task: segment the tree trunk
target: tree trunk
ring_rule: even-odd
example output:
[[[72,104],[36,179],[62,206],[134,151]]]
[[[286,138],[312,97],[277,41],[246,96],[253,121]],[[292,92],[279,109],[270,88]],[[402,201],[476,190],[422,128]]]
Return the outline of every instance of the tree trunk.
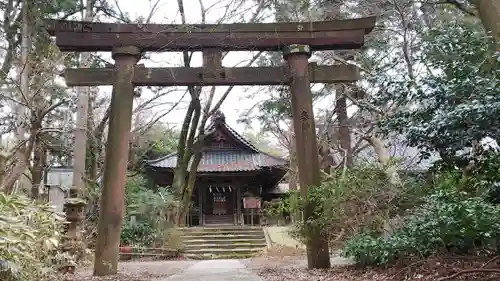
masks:
[[[288,173],[288,177],[289,191],[295,191],[299,189],[298,182],[298,165],[297,160],[296,139],[294,129],[293,119],[292,123],[289,129],[289,143],[288,147],[289,153],[290,165]],[[302,213],[299,211],[291,213],[291,222],[293,225],[296,221],[300,221],[302,217]]]
[[[192,193],[196,181],[197,173],[197,169],[202,157],[203,139],[205,122],[200,123],[201,109],[201,104],[199,98],[199,92],[195,89],[190,89],[192,98],[191,103],[193,110],[192,118],[190,124],[190,129],[187,137],[185,154],[188,150],[190,153],[185,155],[190,157],[183,160],[186,165],[186,172],[189,167],[189,173],[186,173],[184,184],[182,187],[180,198],[180,203],[178,217],[178,225],[184,225],[185,219],[191,203]],[[195,137],[197,127],[198,129],[198,142],[195,144]],[[190,167],[187,165],[192,157],[192,162]]]
[[[500,0],[468,0],[475,6],[478,11],[479,17],[487,33],[491,35],[493,40],[496,44],[496,52],[500,51]]]
[[[8,75],[12,67],[19,43],[18,36],[17,38],[18,26],[22,23],[23,13],[19,13],[15,18],[11,18],[8,16],[4,16],[2,23],[5,41],[3,57],[3,61],[0,66],[0,81],[4,82]],[[10,15],[15,14],[15,12],[18,8],[13,1],[7,1],[7,3],[3,5],[2,10],[3,15]]]
[[[336,106],[335,108],[340,127],[338,131],[339,133],[340,146],[342,149],[343,160],[343,164],[348,168],[352,168],[354,164],[353,157],[353,153],[351,139],[351,134],[349,124],[349,118],[347,112],[347,100],[344,94],[345,86],[341,84],[336,86],[336,96],[337,94]]]
[[[73,154],[73,171],[72,184],[70,196],[74,197],[78,197],[78,193],[85,189],[86,162],[87,140],[87,126],[89,102],[90,94],[91,94],[90,87],[77,87],[77,97],[78,95],[77,106],[77,114],[76,127],[74,133],[75,140]],[[93,18],[93,1],[87,1],[85,13],[83,17],[85,21],[90,22]],[[80,67],[88,67],[91,59],[90,53],[81,53],[81,62]]]
[[[22,93],[19,95],[29,98],[30,96],[29,82],[31,69],[29,61],[29,56],[32,44],[30,18],[30,6],[25,2],[22,6],[21,55],[21,63],[19,67],[19,72],[21,76],[20,89]],[[31,153],[36,136],[32,135],[28,138],[27,143],[22,143],[14,153],[15,162],[14,166],[2,182],[0,189],[4,189],[8,193],[12,192],[13,189],[16,182],[29,165],[29,157]],[[26,110],[22,104],[15,104],[17,122],[15,132],[16,139],[20,142],[25,142],[25,130],[26,118],[25,114]]]
[[[190,177],[193,182],[193,175],[195,180],[198,165],[192,164],[190,168],[188,166],[192,156],[196,153],[193,148],[196,131],[198,127],[201,110],[201,106],[199,96],[202,88],[188,87],[191,98],[191,100],[183,122],[178,144],[176,169],[175,167],[173,182],[173,188],[177,193],[179,199],[179,203],[177,215],[177,225],[183,225],[185,221],[187,207],[185,203],[188,199],[190,201],[191,197],[185,199],[186,195],[186,191],[189,187]],[[180,12],[182,24],[186,24],[186,18],[183,0],[179,0],[177,1],[179,12]],[[185,67],[190,67],[191,58],[188,51],[183,51],[183,62]],[[188,167],[192,171],[194,171],[194,175],[188,172]],[[208,103],[207,107],[210,107],[210,103]],[[205,126],[203,124],[199,126]],[[192,184],[194,187],[194,182]]]
[[[383,141],[375,136],[369,136],[365,138],[370,145],[374,148],[376,155],[377,153],[378,160],[380,164],[388,178],[390,183],[396,185],[402,185],[402,182],[397,171],[396,165],[390,163],[390,154]]]
[[[45,158],[44,154],[46,153],[46,149],[44,148],[42,140],[38,136],[35,141],[34,149],[33,166],[31,170],[32,172],[32,177],[31,182],[32,186],[31,191],[31,195],[33,199],[37,199],[39,196],[40,186],[42,182],[43,178],[43,173],[45,165]]]
[[[194,110],[193,100],[191,100],[190,104],[186,113],[181,130],[178,143],[177,152],[177,161],[173,179],[172,187],[173,191],[181,197],[187,178],[188,174],[188,164],[191,156],[190,147],[187,147],[187,141]]]
[[[142,163],[140,162],[141,158],[137,158],[136,155],[137,148],[138,148],[141,141],[140,133],[136,133],[143,123],[143,115],[141,111],[139,111],[135,116],[134,123],[131,135],[130,143],[129,148],[129,170],[137,171],[141,169],[141,165]]]
[[[89,158],[88,171],[89,179],[94,182],[97,182],[98,172],[102,167],[100,164],[102,159],[103,143],[103,137],[105,128],[109,119],[110,109],[109,105],[104,116],[101,120],[99,124],[93,131],[93,136],[90,144],[92,150]],[[91,111],[89,114],[93,114]]]
[[[289,172],[289,190],[297,190],[298,186],[297,181],[297,172],[298,170],[297,165],[296,148],[296,144],[294,128],[293,121],[289,129],[289,148],[288,146],[290,163]]]
[[[87,143],[86,172],[86,176],[88,180],[93,180],[91,171],[91,169],[94,165],[96,158],[94,152],[95,152],[96,140],[94,134],[95,130],[94,125],[95,127],[94,111],[95,95],[90,95],[89,100],[87,114]]]
[[[16,153],[16,162],[14,166],[10,172],[7,177],[5,177],[2,183],[2,189],[4,189],[6,193],[12,192],[16,182],[26,169],[28,167],[30,155],[33,149],[35,138],[36,132],[32,132],[33,134],[28,138],[27,143],[20,147]]]
[[[180,209],[177,220],[179,226],[183,226],[187,215],[190,209],[191,203],[192,193],[196,182],[197,172],[197,168],[202,158],[202,154],[201,149],[194,154],[192,163],[190,169],[188,179],[185,186],[183,193]]]

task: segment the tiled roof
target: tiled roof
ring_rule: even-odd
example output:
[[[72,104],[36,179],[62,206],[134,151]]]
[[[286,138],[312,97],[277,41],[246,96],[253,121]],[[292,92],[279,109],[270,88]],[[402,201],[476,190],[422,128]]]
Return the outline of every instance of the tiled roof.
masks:
[[[224,119],[218,122],[214,120],[208,125],[206,131],[208,135],[213,134],[219,128],[226,131],[235,140],[241,145],[240,149],[208,149],[202,152],[202,158],[198,168],[198,172],[213,172],[248,171],[259,170],[266,167],[284,167],[288,164],[288,160],[272,156],[259,150],[245,139],[233,129],[227,125]],[[155,160],[147,161],[147,164],[152,167],[163,168],[175,168],[177,159],[177,155],[174,153]],[[188,170],[191,164],[189,163]]]
[[[242,144],[244,148],[248,149],[255,152],[260,152],[256,147],[249,142],[242,136],[224,122],[220,123],[220,125],[223,129],[224,129],[236,140]],[[208,134],[213,133],[215,132],[217,127],[216,128],[217,124],[216,122],[211,122],[208,126],[207,128]]]
[[[259,170],[265,167],[282,167],[288,164],[286,160],[278,158],[262,153],[237,150],[214,150],[203,152],[201,161],[198,167],[198,172],[225,172],[248,171]],[[160,168],[174,168],[176,164],[177,158],[177,154],[172,154],[162,158],[148,162],[149,166]],[[191,164],[190,162],[188,168],[189,168]]]

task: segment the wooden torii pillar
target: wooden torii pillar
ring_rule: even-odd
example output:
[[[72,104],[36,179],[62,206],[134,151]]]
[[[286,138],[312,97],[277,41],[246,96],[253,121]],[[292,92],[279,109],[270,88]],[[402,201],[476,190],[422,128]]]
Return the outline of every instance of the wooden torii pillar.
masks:
[[[319,168],[310,83],[328,83],[353,82],[359,79],[359,71],[355,66],[339,65],[328,66],[307,63],[312,51],[347,49],[358,49],[364,44],[364,36],[374,28],[376,17],[358,19],[311,22],[243,24],[194,25],[117,24],[49,20],[45,22],[46,30],[56,38],[56,43],[61,51],[91,52],[98,51],[114,51],[115,68],[67,69],[65,73],[67,86],[90,86],[113,85],[112,107],[106,153],[103,198],[113,196],[112,200],[102,200],[99,222],[99,235],[106,234],[109,239],[101,238],[96,249],[95,275],[116,273],[119,237],[122,217],[128,141],[131,119],[133,86],[204,86],[275,85],[290,84],[300,183],[303,195],[307,196],[307,188],[320,185]],[[203,51],[204,67],[198,68],[175,67],[171,68],[148,68],[135,66],[141,51],[161,52],[180,51]],[[222,68],[221,51],[281,51],[289,65],[285,67],[246,67]],[[307,240],[308,268],[325,268],[330,267],[327,238],[314,228]],[[107,269],[97,263],[97,259],[111,262]],[[304,214],[306,219],[311,216],[311,210],[308,206]]]
[[[117,47],[113,49],[112,56],[115,61],[115,77],[111,100],[107,146],[105,153],[105,162],[103,178],[103,186],[100,203],[100,211],[96,249],[104,249],[95,253],[95,258],[104,262],[94,264],[94,275],[101,275],[101,272],[117,272],[117,267],[119,255],[115,252],[119,250],[120,236],[124,211],[125,187],[128,158],[131,125],[133,108],[134,86],[133,81],[135,66],[140,59],[141,53],[137,47],[129,46],[127,47]]]
[[[307,189],[320,186],[320,172],[314,114],[308,67],[308,60],[311,55],[311,49],[309,45],[289,45],[284,48],[283,54],[284,58],[287,62],[293,76],[290,87],[294,132],[301,132],[296,134],[295,143],[297,157],[300,187],[304,200],[307,200]],[[329,268],[330,264],[328,242],[328,238],[321,234],[321,230],[308,225],[310,235],[317,239],[308,239],[306,243],[308,261],[308,265],[315,265],[320,268]],[[303,216],[305,222],[309,218],[314,218],[313,207],[306,202]]]

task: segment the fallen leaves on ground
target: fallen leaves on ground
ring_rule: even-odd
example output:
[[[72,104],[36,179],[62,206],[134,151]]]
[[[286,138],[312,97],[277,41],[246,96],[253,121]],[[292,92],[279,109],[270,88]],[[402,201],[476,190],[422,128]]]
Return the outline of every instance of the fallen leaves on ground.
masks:
[[[66,275],[63,280],[68,281],[148,281],[160,278],[168,277],[169,276],[155,276],[155,275],[142,272],[138,273],[132,273],[126,272],[128,273],[120,273],[116,275],[106,276],[95,276],[78,274],[74,275]]]
[[[306,250],[298,247],[282,246],[274,246],[271,248],[267,249],[267,251],[261,256],[264,257],[283,257],[300,256],[304,256]]]
[[[80,268],[74,275],[70,274],[65,275],[62,280],[67,281],[149,281],[162,280],[170,276],[181,272],[186,268],[193,264],[196,261],[177,260],[179,261],[163,261],[159,260],[155,261],[149,260],[143,260],[139,261],[121,262],[120,261],[119,266],[118,274],[109,276],[92,276],[92,267]]]
[[[434,257],[423,261],[419,261],[411,263],[401,264],[387,268],[371,268],[363,269],[353,266],[337,266],[327,270],[307,270],[304,266],[300,266],[294,261],[288,265],[282,261],[277,262],[267,261],[268,267],[263,262],[257,272],[265,281],[281,281],[285,280],[302,281],[397,281],[445,281],[500,280],[500,258],[472,257]]]

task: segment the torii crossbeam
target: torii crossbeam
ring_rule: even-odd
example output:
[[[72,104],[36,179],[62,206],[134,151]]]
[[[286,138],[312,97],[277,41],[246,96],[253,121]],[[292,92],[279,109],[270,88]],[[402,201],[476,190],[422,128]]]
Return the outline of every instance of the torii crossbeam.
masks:
[[[362,46],[364,42],[364,36],[373,30],[376,18],[372,17],[358,19],[310,22],[275,23],[228,24],[214,25],[171,25],[149,24],[124,24],[102,23],[51,20],[45,22],[45,27],[48,32],[56,37],[56,43],[62,51],[90,52],[97,51],[110,51],[117,46],[135,46],[144,51],[162,52],[167,51],[200,51],[207,48],[216,48],[226,51],[279,51],[287,45],[296,44],[308,45],[312,51],[343,49],[356,49]]]
[[[289,84],[292,78],[292,74],[287,67],[245,67],[223,68],[216,71],[211,75],[206,74],[203,67],[192,68],[188,67],[158,68],[148,68],[137,66],[134,72],[133,82],[135,86],[227,86],[231,85],[236,86],[263,85],[282,85]],[[114,81],[114,68],[87,68],[71,69],[65,71],[64,76],[67,86],[98,86],[113,85]],[[359,71],[357,67],[348,65],[341,65],[327,66],[310,63],[309,70],[310,82],[315,83],[329,83],[352,82],[359,80]]]

